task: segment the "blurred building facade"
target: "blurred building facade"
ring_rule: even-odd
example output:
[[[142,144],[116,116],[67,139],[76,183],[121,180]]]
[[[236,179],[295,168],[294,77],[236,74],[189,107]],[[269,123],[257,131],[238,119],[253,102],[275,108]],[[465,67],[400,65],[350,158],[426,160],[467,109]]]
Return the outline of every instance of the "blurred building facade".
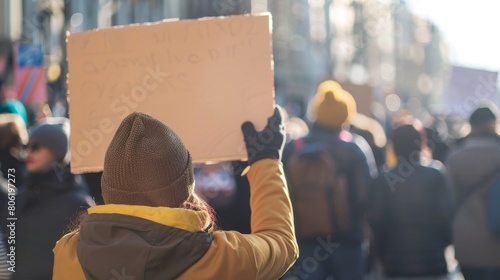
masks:
[[[442,35],[435,25],[428,21],[413,15],[404,2],[400,0],[395,17],[395,26],[394,26],[396,45],[395,43],[396,71],[395,87],[402,102],[409,109],[414,111],[421,106],[428,108],[433,104],[437,103],[442,100],[450,71],[449,52]]]
[[[89,1],[69,0],[22,0],[18,1],[0,0],[0,38],[44,44],[45,65],[59,64],[62,69],[60,77],[54,81],[63,86],[66,53],[65,40],[67,32],[79,32],[92,29],[126,24],[157,21],[167,18],[192,18],[269,11],[273,14],[273,40],[276,95],[279,103],[285,104],[290,103],[298,104],[297,115],[304,116],[307,102],[314,93],[316,85],[322,80],[333,78],[343,83],[367,86],[373,88],[373,100],[390,111],[402,108],[414,109],[421,105],[425,107],[441,100],[449,68],[447,48],[439,31],[433,24],[412,14],[403,0],[206,0],[93,0]]]
[[[333,78],[343,84],[363,85],[372,87],[373,100],[390,111],[395,111],[402,108],[417,111],[422,107],[427,108],[442,99],[449,71],[448,49],[439,30],[430,21],[414,16],[403,0],[303,0],[284,1],[269,1],[269,9],[272,13],[275,21],[274,38],[276,85],[277,92],[284,95],[285,102],[306,102],[314,93],[316,83],[328,78]],[[308,38],[307,43],[301,44],[301,38]],[[358,101],[364,97],[354,94]],[[303,24],[301,29],[296,27],[297,24]],[[297,11],[308,9],[309,13]]]
[[[284,101],[292,100],[297,103],[303,103],[303,98],[311,94],[311,89],[315,86],[318,75],[326,75],[322,71],[327,66],[328,62],[322,59],[317,54],[315,42],[311,40],[311,26],[315,24],[314,19],[309,12],[310,5],[308,0],[274,0],[268,2],[269,10],[273,16],[273,44],[276,96]],[[320,14],[319,18],[325,15]]]

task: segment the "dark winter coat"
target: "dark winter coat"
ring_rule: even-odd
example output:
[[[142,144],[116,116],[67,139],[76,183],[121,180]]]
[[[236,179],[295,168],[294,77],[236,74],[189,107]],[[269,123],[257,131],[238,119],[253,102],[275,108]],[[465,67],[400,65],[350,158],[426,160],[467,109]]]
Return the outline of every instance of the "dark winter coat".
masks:
[[[52,279],[53,261],[53,255],[52,250],[57,240],[62,237],[71,225],[71,220],[76,217],[79,212],[93,205],[93,202],[80,175],[72,175],[67,167],[65,169],[56,171],[52,169],[48,172],[39,174],[29,174],[26,179],[26,184],[22,186],[16,200],[16,267],[13,279],[21,279],[25,280],[34,279],[40,280],[47,279]]]
[[[488,230],[486,216],[486,204],[488,191],[493,181],[485,182],[483,186],[476,186],[500,168],[500,137],[495,134],[480,134],[467,136],[450,154],[446,164],[452,188],[456,195],[458,204],[452,227],[456,258],[462,266],[473,267],[500,268],[500,239]]]
[[[16,157],[7,150],[2,150],[0,153],[0,171],[5,179],[8,179],[8,175],[13,173],[8,171],[13,169],[15,173],[16,183],[15,181],[17,187],[24,183],[25,172],[25,163],[20,159]]]
[[[427,165],[413,164],[408,161],[401,161],[392,169],[383,173],[375,180],[370,192],[368,215],[369,221],[375,236],[376,251],[382,262],[385,274],[390,277],[430,276],[447,275],[447,266],[444,253],[451,240],[451,234],[452,198],[450,189],[446,181],[443,165],[439,162],[435,161]]]
[[[287,192],[287,186],[281,163],[272,159],[264,159],[253,163],[247,174],[251,191],[251,234],[244,234],[234,231],[217,230],[212,234],[205,232],[200,221],[206,219],[207,212],[177,208],[116,204],[109,204],[90,208],[79,230],[66,235],[58,241],[54,250],[54,280],[115,279],[266,279],[278,279],[294,263],[298,256],[298,246],[295,239],[291,205]]]

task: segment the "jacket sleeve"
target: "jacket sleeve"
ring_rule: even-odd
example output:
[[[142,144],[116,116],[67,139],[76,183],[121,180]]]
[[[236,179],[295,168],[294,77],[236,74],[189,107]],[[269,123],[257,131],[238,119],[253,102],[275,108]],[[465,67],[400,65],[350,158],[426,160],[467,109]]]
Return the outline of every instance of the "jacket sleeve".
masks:
[[[362,213],[366,210],[366,205],[369,193],[370,186],[372,185],[374,178],[378,176],[378,172],[374,163],[370,161],[367,157],[368,154],[373,160],[373,156],[371,150],[368,145],[368,150],[363,151],[359,145],[353,146],[352,161],[352,168],[348,172],[348,178],[353,189],[355,193],[355,204],[359,212]],[[365,139],[359,140],[358,138],[358,142],[363,142]]]
[[[435,194],[438,202],[438,213],[436,213],[437,219],[440,219],[436,222],[440,228],[440,232],[444,242],[447,246],[452,243],[452,235],[451,230],[453,214],[454,205],[452,192],[447,179],[446,175],[446,171],[443,166],[442,170],[438,171],[438,182],[436,190],[437,193]]]
[[[252,165],[247,175],[250,183],[251,193],[251,199],[250,203],[252,212],[251,221],[252,234],[243,234],[232,231],[219,231],[214,234],[214,239],[209,250],[201,259],[182,275],[181,279],[193,279],[202,275],[204,279],[277,279],[287,271],[298,257],[298,247],[294,231],[293,214],[283,170],[281,163],[277,160],[265,159],[256,162]]]
[[[374,178],[378,176],[378,171],[374,155],[372,149],[366,140],[362,137],[358,135],[356,135],[354,139],[354,143],[359,147],[364,157],[363,163],[366,163],[366,167],[370,178]]]

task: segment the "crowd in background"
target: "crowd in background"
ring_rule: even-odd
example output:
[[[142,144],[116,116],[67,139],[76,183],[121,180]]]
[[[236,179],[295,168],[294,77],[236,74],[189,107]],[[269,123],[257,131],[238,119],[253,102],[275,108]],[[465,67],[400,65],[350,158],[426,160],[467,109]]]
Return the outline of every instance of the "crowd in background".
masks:
[[[481,105],[464,121],[458,121],[450,116],[425,116],[425,123],[408,111],[400,111],[393,115],[389,126],[372,116],[357,114],[354,98],[333,80],[319,84],[316,94],[309,104],[309,119],[290,115],[286,120],[287,140],[282,159],[292,201],[300,257],[282,279],[447,279],[450,270],[445,255],[446,248],[453,244],[464,279],[500,279],[500,236],[488,226],[491,214],[487,204],[491,197],[490,190],[500,172],[500,138],[497,133],[497,109],[492,103]],[[53,259],[52,250],[57,240],[70,229],[77,216],[85,209],[103,203],[101,192],[101,174],[72,175],[69,170],[70,157],[69,146],[70,120],[52,117],[46,107],[41,113],[31,114],[31,122],[21,102],[0,98],[0,113],[1,220],[6,221],[8,216],[9,174],[15,173],[16,199],[16,273],[8,273],[3,251],[9,249],[7,224],[2,223],[3,242],[0,247],[0,279],[52,279]],[[239,173],[246,166],[242,161],[197,166],[195,170],[196,192],[214,208],[219,228],[247,233],[251,232],[250,215],[250,194],[248,180]]]

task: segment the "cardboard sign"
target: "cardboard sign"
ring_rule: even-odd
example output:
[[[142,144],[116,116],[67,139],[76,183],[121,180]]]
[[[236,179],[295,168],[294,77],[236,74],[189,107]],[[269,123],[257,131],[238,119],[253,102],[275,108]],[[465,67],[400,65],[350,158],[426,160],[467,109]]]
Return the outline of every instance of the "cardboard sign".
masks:
[[[457,114],[467,119],[478,106],[488,100],[498,105],[499,97],[497,88],[498,72],[456,66],[452,66],[451,71],[451,77],[444,95],[444,103],[441,107],[442,111],[448,114]]]
[[[169,21],[112,28],[73,34],[68,38],[70,117],[72,127],[70,143],[72,156],[71,165],[73,173],[102,171],[106,149],[120,123],[129,113],[136,111],[146,113],[160,120],[177,132],[191,153],[194,163],[244,159],[247,155],[240,128],[243,121],[251,120],[258,129],[262,129],[273,112],[274,97],[270,14],[199,19],[184,21]]]

